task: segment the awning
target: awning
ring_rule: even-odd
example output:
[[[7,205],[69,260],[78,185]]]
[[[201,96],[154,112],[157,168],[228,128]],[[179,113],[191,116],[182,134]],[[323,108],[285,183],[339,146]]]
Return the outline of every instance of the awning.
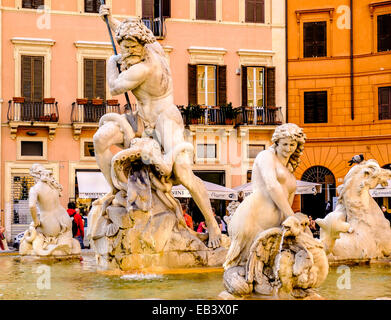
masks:
[[[99,198],[111,191],[111,188],[101,172],[77,172],[77,178],[79,194],[79,198]]]
[[[382,187],[380,184],[373,189],[370,189],[369,192],[372,197],[391,197],[391,180],[388,180],[388,186],[386,187]]]
[[[296,190],[296,194],[314,194],[321,193],[322,191],[322,185],[320,184],[297,180],[296,183],[297,188]],[[244,196],[246,197],[252,193],[252,186],[251,182],[234,188],[232,188],[238,192],[242,191],[244,192]]]
[[[205,181],[203,181],[204,184],[206,188],[210,199],[229,200],[237,200],[237,191],[234,190],[226,187]],[[190,192],[182,185],[178,185],[173,187],[172,188],[172,192],[175,198],[191,198]]]

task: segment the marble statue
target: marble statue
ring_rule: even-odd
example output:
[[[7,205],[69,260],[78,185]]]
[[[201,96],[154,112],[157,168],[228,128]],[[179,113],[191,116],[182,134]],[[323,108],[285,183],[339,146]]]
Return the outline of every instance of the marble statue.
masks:
[[[78,256],[81,252],[80,243],[72,237],[72,221],[66,211],[61,205],[59,199],[61,195],[62,187],[53,177],[51,171],[47,170],[40,164],[33,164],[30,170],[30,174],[33,178],[35,183],[30,189],[28,198],[31,215],[33,220],[23,237],[20,244],[19,251],[20,255],[48,257],[53,256]]]
[[[293,173],[299,163],[299,159],[303,151],[306,137],[301,128],[294,124],[288,123],[277,127],[272,137],[273,145],[258,154],[254,162],[252,174],[253,193],[244,199],[232,216],[229,226],[229,232],[231,239],[231,244],[224,265],[224,285],[226,289],[225,294],[233,297],[254,294],[270,296],[301,298],[318,297],[312,289],[317,287],[326,279],[328,272],[328,262],[324,244],[319,240],[314,238],[309,228],[309,220],[307,216],[301,213],[294,213],[291,207],[296,189],[296,179]]]
[[[293,173],[299,163],[299,158],[303,151],[306,137],[301,128],[294,124],[288,123],[277,127],[272,137],[273,145],[267,149],[259,153],[254,162],[252,172],[252,180],[253,192],[241,202],[231,219],[229,226],[229,233],[231,240],[231,244],[223,267],[227,268],[246,263],[250,248],[258,233],[273,227],[279,227],[283,221],[294,213],[291,207],[296,189],[296,179]]]
[[[182,267],[219,265],[223,263],[229,242],[228,237],[222,235],[212,212],[210,201],[205,187],[200,179],[193,174],[192,169],[194,149],[192,144],[185,142],[183,121],[179,111],[173,102],[172,79],[163,49],[150,31],[140,20],[128,19],[122,22],[113,18],[108,7],[104,5],[100,9],[100,16],[107,16],[110,26],[115,32],[116,39],[121,49],[121,54],[110,58],[107,67],[107,77],[111,94],[118,95],[130,90],[137,99],[137,110],[134,114],[138,119],[140,131],[134,132],[125,115],[107,114],[101,118],[98,130],[94,136],[95,156],[99,167],[112,188],[111,192],[94,202],[88,217],[89,221],[87,234],[96,253],[98,265],[105,269],[119,269],[123,270],[168,267]],[[179,201],[172,196],[171,187],[177,184],[182,184],[188,189],[204,216],[208,229],[208,234],[204,235],[197,233],[186,226]],[[123,150],[114,155],[109,148],[115,144]],[[121,65],[121,74],[117,69],[117,62]]]
[[[171,169],[175,179],[174,184],[181,184],[187,188],[204,216],[208,231],[208,246],[212,248],[220,247],[221,231],[214,217],[206,188],[200,179],[192,173],[193,155],[193,146],[185,141],[183,119],[173,100],[173,89],[171,73],[164,51],[150,30],[138,19],[127,19],[121,22],[111,16],[109,7],[103,4],[100,8],[101,17],[107,16],[111,28],[115,33],[116,40],[122,53],[111,57],[107,65],[107,76],[110,92],[114,96],[131,90],[137,101],[137,114],[138,122],[142,128],[141,132],[134,132],[124,116],[113,114],[104,115],[100,121],[98,130],[94,136],[95,157],[100,169],[113,189],[112,194],[103,199],[102,203],[117,191],[112,181],[111,163],[113,155],[110,149],[111,145],[118,145],[124,149],[129,148],[130,141],[136,137],[153,137],[159,144],[163,151],[163,160],[160,165]],[[121,73],[118,72],[117,63],[121,65]]]
[[[323,219],[316,219],[316,223],[320,226],[320,238],[327,246],[330,261],[341,261],[350,260],[355,261],[376,259],[380,259],[391,255],[391,230],[389,221],[385,218],[380,208],[370,194],[369,190],[374,188],[379,184],[383,186],[388,186],[388,180],[391,179],[391,171],[386,169],[381,168],[376,160],[371,159],[357,164],[351,168],[345,177],[343,185],[338,187],[339,194],[337,206],[334,211],[330,213]],[[344,232],[338,238],[337,234],[341,229]]]

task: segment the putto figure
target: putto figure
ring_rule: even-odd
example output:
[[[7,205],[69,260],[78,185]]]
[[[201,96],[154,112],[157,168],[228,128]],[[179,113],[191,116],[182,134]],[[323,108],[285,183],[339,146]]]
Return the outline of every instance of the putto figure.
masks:
[[[79,242],[72,238],[72,222],[66,211],[61,205],[59,199],[62,191],[62,187],[53,177],[51,172],[39,164],[33,164],[30,170],[30,174],[34,179],[35,185],[29,189],[29,207],[33,221],[22,239],[19,250],[21,255],[44,256],[56,256],[79,255],[81,251]]]
[[[220,246],[221,232],[213,215],[207,191],[201,180],[192,173],[193,154],[193,146],[184,140],[184,127],[181,115],[173,100],[173,90],[171,74],[164,51],[151,32],[140,20],[128,19],[121,22],[111,17],[109,6],[101,5],[100,10],[101,17],[107,16],[111,28],[115,33],[115,37],[121,49],[121,54],[111,57],[108,62],[107,69],[107,77],[110,91],[112,95],[117,95],[131,91],[137,100],[137,114],[139,126],[145,127],[143,132],[134,132],[124,116],[116,114],[108,114],[102,117],[99,124],[100,128],[94,136],[94,144],[97,163],[105,177],[113,189],[113,195],[117,192],[112,180],[112,167],[111,163],[113,156],[110,150],[111,145],[117,145],[125,149],[129,147],[133,138],[150,136],[157,140],[163,149],[164,159],[164,165],[172,168],[175,184],[182,184],[188,189],[205,218],[209,233],[208,246],[215,248]],[[122,74],[118,72],[117,62],[121,65]],[[105,201],[112,195],[107,195],[101,202]]]

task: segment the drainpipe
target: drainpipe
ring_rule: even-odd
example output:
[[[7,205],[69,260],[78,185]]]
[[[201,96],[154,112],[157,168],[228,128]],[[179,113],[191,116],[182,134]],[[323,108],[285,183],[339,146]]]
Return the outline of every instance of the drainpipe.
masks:
[[[353,0],[350,0],[350,77],[351,97],[351,120],[354,120],[354,77],[353,50],[353,43],[354,45],[353,36]]]
[[[288,19],[287,14],[288,16],[287,9],[287,1],[289,0],[285,0],[285,69],[286,67],[285,74],[285,84],[286,88],[285,92],[286,96],[286,110],[286,124],[288,121],[288,31]]]

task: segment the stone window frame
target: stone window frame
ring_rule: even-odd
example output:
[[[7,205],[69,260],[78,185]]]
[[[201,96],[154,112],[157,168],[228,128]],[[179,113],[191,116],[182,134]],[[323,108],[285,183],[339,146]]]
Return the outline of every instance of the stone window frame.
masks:
[[[297,47],[299,50],[299,59],[325,59],[329,58],[333,56],[333,24],[335,8],[319,8],[317,9],[313,9],[295,10],[297,26]],[[304,57],[304,22],[321,22],[326,21],[326,56],[318,57]]]
[[[44,56],[44,90],[43,94],[45,98],[51,97],[51,73],[52,47],[55,43],[55,40],[50,39],[28,38],[15,37],[10,40],[14,46],[15,75],[14,90],[14,97],[21,97],[21,65],[22,55],[37,56]]]
[[[16,138],[17,150],[16,154],[17,160],[47,160],[48,156],[47,138],[45,137],[31,137],[19,136]],[[22,149],[21,145],[22,141],[35,141],[42,142],[42,156],[23,156],[21,153]]]
[[[95,161],[95,157],[93,156],[86,156],[84,153],[84,146],[85,142],[93,142],[93,138],[92,137],[90,138],[80,138],[80,160],[87,161]]]
[[[371,21],[370,20],[371,26],[371,32],[372,36],[371,47],[371,54],[377,53],[380,54],[390,54],[391,52],[391,51],[378,51],[378,43],[377,22],[377,17],[380,15],[391,14],[391,1],[382,1],[380,2],[371,3],[368,5],[369,9]]]
[[[84,58],[97,59],[106,59],[106,67],[108,58],[114,54],[111,43],[107,42],[80,41],[76,41],[74,44],[77,49],[76,55],[77,67],[77,75],[78,79],[77,84],[77,98],[84,98]],[[112,97],[108,86],[108,82],[106,80],[106,100],[111,99]]]

